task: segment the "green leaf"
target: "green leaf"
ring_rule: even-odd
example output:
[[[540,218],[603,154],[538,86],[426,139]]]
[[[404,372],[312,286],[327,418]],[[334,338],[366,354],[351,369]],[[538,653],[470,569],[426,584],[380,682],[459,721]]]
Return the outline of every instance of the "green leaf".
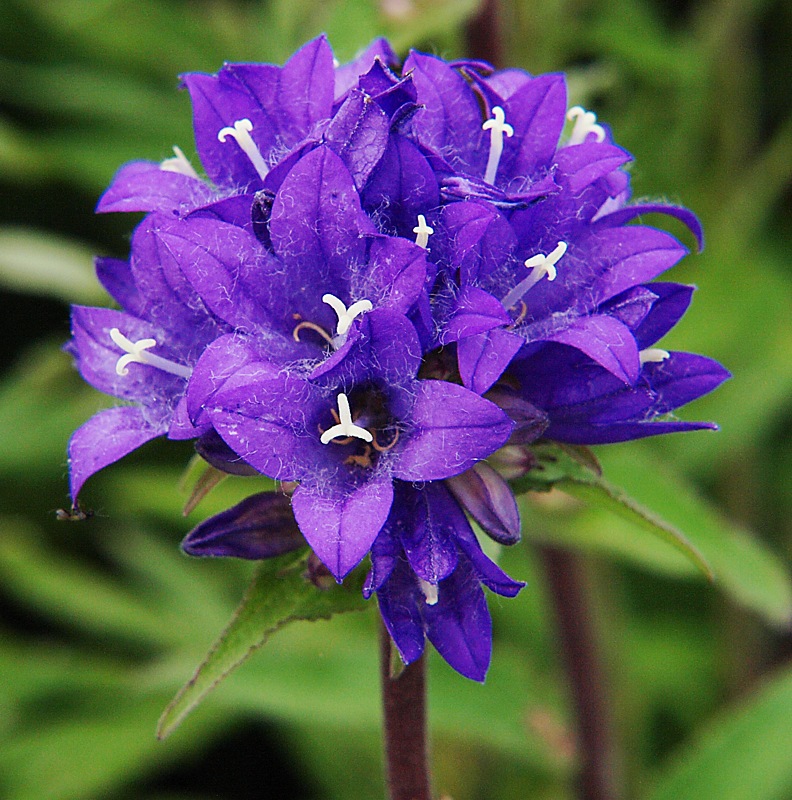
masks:
[[[323,590],[318,588],[305,577],[308,556],[305,552],[297,552],[263,562],[229,625],[212,647],[206,657],[193,676],[180,691],[165,711],[159,723],[158,737],[166,738],[196,706],[226,677],[269,639],[272,634],[284,625],[296,620],[313,620],[327,618],[336,613],[362,609],[367,606],[360,593],[361,583],[353,578],[342,585]]]
[[[534,446],[531,450],[537,460],[537,465],[523,478],[514,482],[517,492],[533,489],[545,490],[555,487],[596,507],[615,513],[642,530],[658,537],[674,547],[685,556],[709,579],[713,579],[713,572],[707,560],[679,529],[665,521],[605,479],[599,469],[589,450],[548,443]]]
[[[785,629],[792,618],[792,584],[787,566],[754,535],[725,517],[701,497],[689,483],[673,473],[647,443],[633,443],[628,447],[603,448],[599,453],[605,473],[640,502],[657,511],[671,524],[679,527],[712,567],[716,584],[738,604],[760,614],[769,622]]]
[[[67,302],[86,303],[100,303],[107,297],[94,276],[93,254],[90,248],[68,239],[33,229],[10,227],[0,227],[0,287],[12,290],[58,298]]]
[[[787,670],[744,699],[738,707],[720,716],[698,740],[687,747],[673,763],[646,800],[781,800],[789,797],[792,790],[792,727],[789,722],[792,717],[792,670]]]

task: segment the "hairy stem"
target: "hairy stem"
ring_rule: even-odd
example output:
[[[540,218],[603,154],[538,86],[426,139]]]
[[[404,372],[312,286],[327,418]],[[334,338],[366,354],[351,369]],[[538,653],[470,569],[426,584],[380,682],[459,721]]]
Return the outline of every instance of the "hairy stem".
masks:
[[[582,561],[570,552],[552,547],[542,547],[541,553],[555,614],[577,721],[577,739],[580,758],[579,793],[580,800],[619,800],[622,796],[620,777],[620,762],[613,729],[613,721],[605,677],[599,657],[595,632],[590,610],[591,602],[587,595]]]
[[[388,796],[389,800],[430,800],[430,788],[426,728],[426,701],[425,656],[407,666],[397,677],[391,677],[391,663],[392,647],[390,636],[381,625],[380,644],[384,742]]]

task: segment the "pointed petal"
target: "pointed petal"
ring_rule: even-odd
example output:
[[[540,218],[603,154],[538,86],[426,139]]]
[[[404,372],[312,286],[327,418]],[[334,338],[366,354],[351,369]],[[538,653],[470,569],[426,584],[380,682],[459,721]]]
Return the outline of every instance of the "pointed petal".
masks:
[[[130,406],[123,406],[99,412],[74,432],[68,446],[68,458],[70,474],[70,487],[72,499],[76,503],[79,492],[86,480],[101,469],[113,463],[152,439],[165,433],[166,425],[152,426],[147,422],[141,409]]]
[[[492,591],[502,596],[514,598],[525,586],[524,582],[514,580],[501,569],[484,553],[478,540],[469,525],[466,529],[460,529],[457,536],[457,541],[460,548],[469,561],[477,575],[479,581]],[[460,563],[465,562],[465,558],[460,558]]]
[[[469,337],[484,333],[511,323],[511,318],[504,308],[500,301],[484,290],[471,286],[467,286],[462,289],[455,300],[454,310],[443,331],[440,338],[441,344],[448,344]]]
[[[634,328],[633,333],[639,348],[643,349],[654,344],[667,333],[681,318],[687,309],[692,299],[692,295],[695,287],[673,283],[653,283],[648,286],[657,297],[646,317]]]
[[[295,491],[292,500],[294,514],[301,531],[316,554],[339,582],[359,563],[368,552],[388,517],[393,497],[393,487],[389,476],[374,477],[362,485],[353,487],[338,487],[301,484]]]
[[[417,223],[418,214],[425,214],[439,205],[439,188],[437,178],[426,157],[417,146],[402,135],[391,134],[385,152],[363,191],[363,203],[367,210],[375,211],[378,219],[382,221],[383,230],[410,238]]]
[[[284,180],[275,198],[270,221],[270,235],[275,252],[285,261],[291,284],[316,288],[316,308],[322,307],[321,296],[324,292],[338,293],[338,286],[347,284],[350,263],[362,263],[364,254],[363,234],[371,232],[371,224],[362,212],[357,191],[349,171],[338,156],[327,147],[319,147],[301,159]]]
[[[424,624],[417,603],[422,601],[418,599],[418,592],[414,577],[406,565],[400,563],[393,571],[388,580],[376,591],[381,615],[384,623],[395,644],[404,663],[410,664],[422,655],[425,645]]]
[[[159,164],[152,162],[136,161],[122,166],[100,199],[96,209],[97,213],[171,211],[183,212],[212,201],[214,194],[213,190],[200,180],[186,175],[161,169]]]
[[[399,530],[402,545],[413,572],[420,578],[435,585],[453,572],[457,564],[457,550],[455,540],[455,531],[458,526],[468,524],[458,505],[440,484],[430,482],[420,489],[404,484],[398,484],[402,489],[395,502],[407,504],[411,510],[410,518],[404,521]]]
[[[394,475],[404,480],[433,480],[449,477],[464,471],[505,443],[510,435],[513,425],[504,412],[493,404],[461,386],[440,381],[425,380],[417,382],[415,402],[410,421],[414,427],[405,436],[404,444],[399,447],[398,459],[394,468]]]
[[[506,100],[504,107],[506,122],[514,127],[514,135],[504,140],[504,148],[498,171],[497,183],[501,185],[516,177],[522,178],[532,176],[539,170],[548,167],[555,154],[559,138],[564,124],[566,108],[566,86],[563,74],[547,74],[531,79]]]
[[[578,195],[587,187],[599,179],[608,175],[631,160],[631,155],[623,149],[607,143],[587,142],[586,143],[561,148],[555,155],[556,170],[554,175],[558,183],[574,195]]]
[[[478,394],[482,394],[491,388],[500,377],[524,344],[524,340],[519,334],[503,329],[495,329],[479,335],[465,338],[458,343],[457,352],[460,374],[465,386]]]
[[[324,133],[324,141],[341,159],[347,167],[358,190],[362,190],[371,174],[383,156],[388,143],[389,119],[378,105],[360,91],[352,90]]]
[[[631,331],[622,323],[610,316],[593,315],[578,318],[570,326],[543,337],[545,341],[552,341],[573,347],[581,351],[625,383],[634,384],[638,377],[640,366],[638,349]]]
[[[335,75],[332,51],[325,36],[322,35],[310,41],[297,51],[286,63],[281,71],[278,99],[280,109],[282,113],[281,132],[287,146],[295,143],[305,136],[318,121],[330,117],[332,110],[334,95]]]
[[[441,655],[457,672],[470,679],[483,682],[490,662],[492,639],[492,624],[485,597],[475,573],[465,559],[461,559],[455,573],[440,584],[438,603],[432,606],[424,604],[422,611],[426,624],[426,635]]]
[[[596,222],[603,226],[620,226],[644,214],[656,213],[674,217],[678,219],[686,225],[696,239],[699,251],[703,250],[704,244],[703,230],[700,222],[693,212],[683,207],[660,203],[641,203],[627,206],[597,218]]]
[[[403,66],[403,75],[411,74],[418,93],[418,102],[423,106],[410,121],[409,125],[415,137],[424,145],[437,153],[449,158],[453,167],[462,169],[475,175],[484,174],[488,150],[484,143],[481,112],[473,91],[462,77],[442,59],[429,55],[411,52]]]

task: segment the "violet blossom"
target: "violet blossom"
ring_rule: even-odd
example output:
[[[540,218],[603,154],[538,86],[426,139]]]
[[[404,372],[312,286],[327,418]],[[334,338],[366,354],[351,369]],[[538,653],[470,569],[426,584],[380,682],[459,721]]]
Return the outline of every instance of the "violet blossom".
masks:
[[[643,213],[660,212],[679,218],[701,239],[698,221],[686,208],[631,203],[626,153],[588,111],[568,108],[563,75],[536,76],[411,53],[402,66],[382,39],[349,64],[337,67],[324,36],[302,48],[285,65],[227,64],[217,75],[189,74],[181,78],[193,101],[196,148],[207,179],[201,178],[180,152],[165,163],[136,162],[121,169],[97,210],[148,212],[133,237],[130,261],[98,260],[98,276],[122,310],[75,308],[70,349],[85,380],[126,404],[102,412],[74,433],[69,451],[73,499],[91,475],[156,436],[196,440],[197,451],[214,467],[237,474],[261,473],[280,482],[282,491],[257,494],[194,528],[182,546],[193,555],[264,559],[307,544],[339,582],[370,556],[364,595],[376,594],[382,618],[405,664],[421,656],[427,637],[455,670],[475,680],[485,679],[493,636],[483,588],[511,598],[523,588],[483,553],[468,519],[503,546],[519,541],[521,520],[509,484],[485,460],[506,445],[528,446],[541,437],[576,444],[597,444],[715,426],[675,420],[670,412],[720,385],[729,373],[704,356],[666,351],[656,345],[687,310],[692,288],[653,280],[684,257],[687,248],[664,231],[630,223]]]

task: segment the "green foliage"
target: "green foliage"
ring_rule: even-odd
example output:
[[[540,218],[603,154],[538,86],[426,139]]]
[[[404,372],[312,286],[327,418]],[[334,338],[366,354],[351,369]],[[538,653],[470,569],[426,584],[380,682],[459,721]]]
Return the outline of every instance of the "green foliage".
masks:
[[[295,621],[328,618],[339,612],[364,609],[365,604],[361,594],[362,580],[347,579],[342,586],[322,587],[315,585],[308,577],[308,555],[304,552],[271,559],[260,565],[240,605],[230,622],[199,667],[165,711],[158,726],[158,737],[164,738],[172,733],[186,715],[196,706],[223,680],[258,649],[280,628]]]
[[[67,333],[67,302],[105,303],[91,276],[91,254],[123,254],[133,221],[116,217],[91,218],[90,210],[120,164],[134,158],[165,159],[175,143],[192,156],[189,98],[176,90],[180,71],[215,71],[224,60],[282,61],[305,39],[325,29],[343,60],[376,35],[388,35],[401,52],[413,45],[451,57],[465,54],[465,22],[479,5],[473,0],[273,0],[269,2],[154,0],[5,0],[0,18],[0,289],[9,314],[0,391],[0,793],[11,800],[165,798],[155,781],[173,766],[194,763],[245,721],[255,720],[282,738],[282,753],[256,753],[256,759],[286,760],[303,780],[303,796],[367,798],[381,794],[375,609],[361,600],[354,582],[324,594],[303,579],[303,556],[288,556],[255,572],[249,564],[187,559],[177,545],[191,525],[269,485],[265,480],[191,475],[184,490],[177,487],[192,451],[184,443],[153,444],[88,482],[84,499],[95,515],[82,523],[55,522],[54,510],[66,502],[65,449],[71,431],[98,409],[113,403],[82,384],[59,347]],[[467,683],[432,657],[430,705],[438,790],[461,800],[571,797],[576,759],[571,710],[537,548],[549,543],[583,553],[593,582],[592,605],[610,673],[630,795],[653,799],[782,800],[792,792],[789,720],[792,689],[788,666],[757,683],[755,678],[787,652],[792,603],[787,563],[792,550],[791,439],[792,341],[789,198],[792,128],[786,96],[792,11],[778,0],[718,0],[679,7],[652,0],[603,0],[582,4],[506,0],[502,5],[505,61],[534,71],[569,69],[574,102],[592,105],[637,159],[632,179],[637,196],[668,197],[692,207],[704,221],[708,248],[677,266],[671,279],[699,284],[691,312],[662,346],[702,352],[724,361],[736,377],[683,415],[717,420],[723,429],[597,450],[603,472],[571,451],[545,452],[544,470],[520,499],[526,545],[500,554],[505,568],[530,584],[516,600],[491,599],[496,635],[493,665],[485,687]],[[203,706],[163,743],[155,738],[157,718],[198,664],[203,665],[165,719],[168,728],[265,638],[266,645],[205,698]],[[62,308],[62,326],[44,325],[41,308]],[[170,800],[207,797],[195,788],[168,790]],[[308,622],[342,608],[360,606],[367,612]]]

